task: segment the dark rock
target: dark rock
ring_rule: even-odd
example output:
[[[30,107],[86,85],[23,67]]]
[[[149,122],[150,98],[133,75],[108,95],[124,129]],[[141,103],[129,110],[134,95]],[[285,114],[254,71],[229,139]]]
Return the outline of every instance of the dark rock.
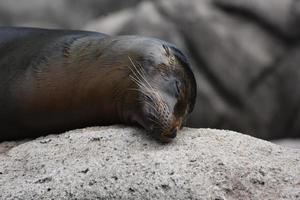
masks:
[[[289,52],[277,65],[275,70],[270,76],[274,77],[276,85],[275,85],[277,93],[276,98],[279,102],[279,105],[277,106],[273,116],[271,125],[270,130],[274,133],[274,137],[282,137],[283,135],[287,137],[299,137],[300,125],[300,92],[299,88],[300,84],[300,70],[299,66],[300,60],[300,49],[299,47]]]
[[[282,35],[284,37],[291,38],[300,37],[299,16],[299,0],[213,0],[219,7],[224,9],[232,13],[249,18],[259,23],[260,25],[274,33],[277,32],[278,36]]]
[[[77,0],[53,0],[49,1],[45,0],[26,0],[22,1],[16,0],[2,0],[0,3],[0,13],[1,18],[0,21],[1,25],[20,26],[29,26],[51,28],[74,28],[78,29],[85,25],[87,22],[100,15],[103,15],[113,11],[133,6],[142,0],[130,0],[126,1],[118,0],[87,0],[83,1]]]

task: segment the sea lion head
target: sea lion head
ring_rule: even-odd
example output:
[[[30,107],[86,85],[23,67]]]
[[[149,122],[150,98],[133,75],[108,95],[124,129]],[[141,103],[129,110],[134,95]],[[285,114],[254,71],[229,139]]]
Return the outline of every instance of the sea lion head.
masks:
[[[196,93],[196,82],[190,65],[186,57],[178,48],[173,45],[163,41],[155,39],[146,39],[138,44],[142,44],[142,46],[138,45],[133,54],[129,55],[128,59],[130,60],[130,78],[135,84],[138,95],[137,114],[135,117],[135,121],[143,127],[155,137],[164,142],[168,142],[175,138],[179,129],[181,129],[188,114],[192,112],[195,103]]]

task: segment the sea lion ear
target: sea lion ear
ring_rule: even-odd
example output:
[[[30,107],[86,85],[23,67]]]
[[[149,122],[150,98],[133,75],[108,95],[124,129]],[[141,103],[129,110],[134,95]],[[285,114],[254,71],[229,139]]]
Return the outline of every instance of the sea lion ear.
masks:
[[[189,76],[191,91],[190,98],[189,103],[190,101],[189,108],[188,112],[191,113],[193,111],[196,100],[197,94],[197,84],[193,73],[190,69],[188,75],[188,78]]]

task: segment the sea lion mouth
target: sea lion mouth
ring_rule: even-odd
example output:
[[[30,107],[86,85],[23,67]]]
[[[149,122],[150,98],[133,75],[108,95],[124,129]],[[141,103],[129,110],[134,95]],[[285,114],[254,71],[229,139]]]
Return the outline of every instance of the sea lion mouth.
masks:
[[[148,128],[149,129],[145,128],[151,136],[164,143],[168,143],[173,141],[176,137],[177,136],[180,129],[180,127],[179,125],[171,126],[171,128],[167,128],[160,127],[153,125],[148,124]]]
[[[181,127],[176,125],[176,126],[172,128],[167,129],[160,126],[154,122],[152,121],[147,121],[141,120],[143,118],[139,118],[140,120],[137,120],[140,125],[149,133],[149,135],[164,143],[168,143],[174,140],[176,137],[180,128]]]
[[[178,132],[178,128],[176,128],[178,127],[174,128],[170,131],[164,132],[162,134],[161,133],[159,138],[162,142],[166,142],[166,143],[170,142],[174,139],[176,138]]]
[[[180,117],[165,115],[159,114],[161,113],[156,113],[156,110],[151,107],[147,106],[143,108],[143,117],[139,118],[140,123],[149,134],[153,137],[157,139],[162,142],[168,143],[175,139],[178,133],[182,126],[182,118]]]

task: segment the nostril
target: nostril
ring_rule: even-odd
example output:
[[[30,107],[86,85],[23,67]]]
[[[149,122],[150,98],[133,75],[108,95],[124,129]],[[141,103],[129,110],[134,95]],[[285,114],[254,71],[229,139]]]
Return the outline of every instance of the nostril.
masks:
[[[166,136],[170,138],[175,138],[177,135],[177,128],[175,128]]]

